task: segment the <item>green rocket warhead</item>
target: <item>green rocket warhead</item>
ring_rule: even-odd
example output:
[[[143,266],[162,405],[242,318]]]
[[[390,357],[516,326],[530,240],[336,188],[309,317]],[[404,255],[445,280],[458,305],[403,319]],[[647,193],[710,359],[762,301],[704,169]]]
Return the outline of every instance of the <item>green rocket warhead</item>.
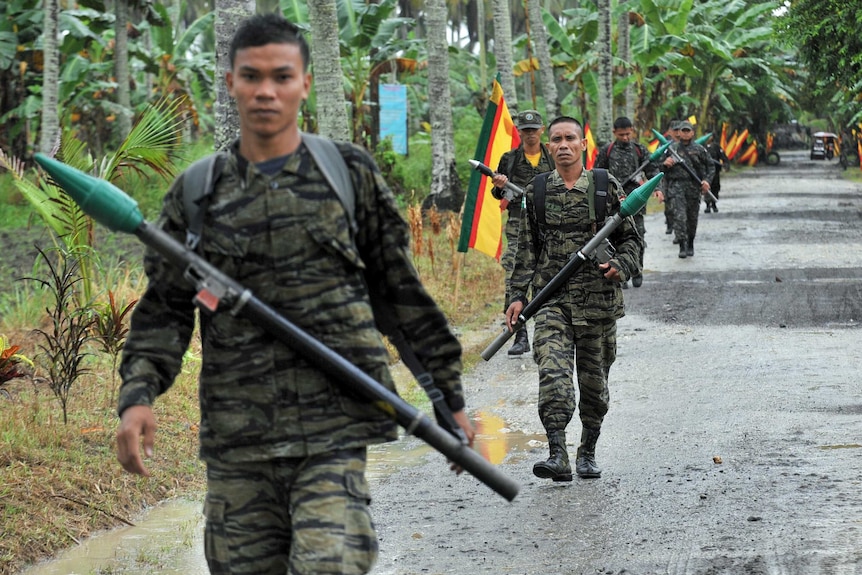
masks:
[[[649,161],[653,162],[657,161],[666,151],[669,146],[670,146],[671,142],[665,142],[654,151],[650,156]]]
[[[712,132],[709,132],[704,135],[700,137],[695,139],[695,143],[702,145],[705,145],[706,143],[712,135]]]
[[[661,144],[665,144],[669,142],[669,140],[660,132],[654,128],[651,129],[651,130],[653,134],[654,134]]]
[[[623,217],[631,216],[639,212],[646,204],[651,195],[664,175],[664,173],[658,173],[658,174],[628,194],[626,198],[621,205],[619,214]]]
[[[109,182],[89,175],[38,152],[34,159],[80,207],[87,214],[103,225],[115,231],[134,233],[144,220],[136,202],[124,192]]]

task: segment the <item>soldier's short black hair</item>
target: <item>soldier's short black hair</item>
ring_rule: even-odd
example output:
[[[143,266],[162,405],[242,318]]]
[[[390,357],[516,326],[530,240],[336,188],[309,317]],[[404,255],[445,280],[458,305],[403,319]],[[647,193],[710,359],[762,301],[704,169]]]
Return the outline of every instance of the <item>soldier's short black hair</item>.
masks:
[[[625,116],[620,117],[616,118],[613,124],[613,130],[632,128],[633,126],[632,120]]]
[[[572,123],[576,125],[581,133],[582,138],[584,134],[583,128],[580,122],[576,119],[572,117],[568,116],[559,116],[552,121],[551,121],[548,127],[549,134],[553,127],[557,124],[564,123]]]
[[[303,63],[303,71],[307,72],[310,61],[310,53],[308,44],[303,35],[300,27],[288,20],[278,13],[267,13],[253,15],[241,22],[232,39],[229,50],[229,65],[232,70],[237,51],[246,48],[263,46],[269,44],[293,44],[299,47]]]

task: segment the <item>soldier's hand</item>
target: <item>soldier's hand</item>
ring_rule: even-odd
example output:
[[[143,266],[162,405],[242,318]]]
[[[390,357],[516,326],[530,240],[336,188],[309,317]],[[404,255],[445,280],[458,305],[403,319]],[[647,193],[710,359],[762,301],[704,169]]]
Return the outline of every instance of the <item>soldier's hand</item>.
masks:
[[[619,282],[621,281],[621,276],[620,276],[618,268],[610,262],[606,262],[598,266],[599,270],[603,272],[603,276],[610,281]]]
[[[500,189],[504,188],[506,184],[507,184],[509,180],[507,176],[503,174],[497,173],[495,172],[492,178],[492,182],[494,186]]]
[[[652,195],[660,202],[664,202],[665,201],[665,197],[662,191],[660,190],[655,190]]]
[[[117,458],[124,469],[131,473],[150,477],[149,471],[145,467],[140,452],[141,439],[142,439],[145,457],[152,457],[156,423],[152,410],[149,406],[141,405],[135,405],[125,409],[122,414],[117,434]]]
[[[676,164],[676,161],[671,155],[664,160],[663,165],[667,167],[671,167]]]
[[[510,331],[510,332],[514,332],[513,324],[517,322],[519,316],[524,307],[524,303],[518,300],[512,302],[506,311],[506,325]]]
[[[465,411],[463,409],[453,413],[453,416],[455,420],[459,425],[463,431],[468,441],[468,446],[472,448],[474,443],[475,434],[475,430]],[[463,468],[454,463],[450,463],[450,469],[460,475],[464,471]]]

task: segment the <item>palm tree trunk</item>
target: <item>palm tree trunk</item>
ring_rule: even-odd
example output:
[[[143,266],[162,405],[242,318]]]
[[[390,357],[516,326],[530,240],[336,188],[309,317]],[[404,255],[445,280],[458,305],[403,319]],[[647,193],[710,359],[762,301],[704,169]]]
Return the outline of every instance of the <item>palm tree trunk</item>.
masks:
[[[254,13],[256,8],[254,0],[215,0],[216,17],[215,25],[216,39],[216,97],[215,108],[216,124],[214,138],[215,150],[226,149],[239,135],[239,114],[228,93],[224,78],[230,68],[229,55],[230,42],[240,22]]]
[[[42,97],[41,130],[39,149],[42,153],[49,154],[58,142],[60,133],[58,111],[59,68],[58,55],[59,0],[44,0],[44,19],[43,42],[44,65]]]
[[[596,124],[596,135],[598,144],[610,142],[612,136],[613,96],[612,42],[611,31],[610,0],[598,0],[599,31],[597,44],[599,52],[598,75],[598,101],[597,106],[598,116]]]
[[[315,80],[314,85],[316,96],[318,133],[329,138],[344,141],[350,141],[349,121],[345,100],[345,95],[339,48],[339,33],[336,0],[316,0],[308,3],[308,14],[312,32],[311,53]]]
[[[116,118],[116,124],[118,140],[123,141],[131,131],[132,121],[128,43],[128,33],[127,26],[129,19],[129,10],[128,1],[115,1],[115,48],[114,71],[117,83],[117,103],[119,108]]]
[[[463,201],[463,194],[455,166],[454,137],[449,80],[449,69],[447,31],[447,8],[445,0],[426,0],[426,13],[428,62],[428,94],[430,105],[432,165],[432,176],[430,194],[426,205],[434,204],[440,209],[455,211],[459,210]]]
[[[545,102],[545,108],[548,122],[559,115],[559,106],[555,75],[551,61],[551,57],[548,45],[547,34],[543,20],[540,0],[526,0],[529,28],[539,65],[542,90]]]
[[[617,34],[618,36],[618,55],[624,62],[624,69],[627,74],[631,72],[632,55],[631,51],[629,21],[629,11],[624,9],[619,18]],[[629,83],[625,89],[625,101],[622,111],[622,115],[634,120],[635,106],[635,91],[633,83]],[[618,5],[625,6],[625,0],[620,0]]]
[[[509,4],[509,0],[493,0],[492,4],[494,27],[494,52],[497,64],[497,70],[500,75],[500,82],[508,107],[514,111],[518,109],[518,104],[514,76],[514,66],[512,52],[511,18]]]

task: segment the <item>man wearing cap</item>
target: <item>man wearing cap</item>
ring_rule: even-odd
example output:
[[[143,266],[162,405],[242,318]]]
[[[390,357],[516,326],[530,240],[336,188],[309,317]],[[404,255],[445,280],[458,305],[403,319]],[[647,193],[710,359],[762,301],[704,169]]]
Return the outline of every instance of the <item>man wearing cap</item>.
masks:
[[[663,170],[666,174],[666,188],[673,212],[674,237],[679,245],[679,258],[693,257],[694,253],[693,246],[697,228],[701,195],[710,188],[710,183],[714,174],[714,164],[705,148],[693,140],[694,134],[694,127],[688,120],[679,123],[680,140],[671,144],[671,149],[675,150],[678,157],[696,173],[700,179],[699,183],[695,182],[688,170],[671,155],[663,163]]]
[[[664,211],[666,226],[666,235],[669,235],[673,233],[673,213],[670,198],[670,190],[665,190],[665,196]],[[671,140],[675,142],[679,141],[679,120],[671,120],[668,131]],[[669,157],[669,153],[665,152],[664,158]],[[677,243],[675,239],[673,243]]]
[[[649,151],[641,144],[633,140],[633,125],[630,118],[622,116],[615,119],[613,126],[614,141],[602,146],[598,153],[593,167],[607,169],[618,181],[623,182],[629,180],[623,187],[624,193],[629,194],[648,179],[658,174],[658,167],[652,162],[647,163],[642,171],[635,173],[638,169],[649,157]],[[632,217],[643,242],[639,257],[640,269],[643,270],[643,258],[646,245],[645,239],[644,208]],[[643,278],[640,270],[632,275],[632,285],[639,288],[642,284]],[[654,196],[663,201],[664,197],[661,191],[656,190]],[[623,283],[621,287],[626,288],[628,283]]]
[[[501,262],[506,272],[506,289],[504,307],[504,313],[511,303],[508,285],[508,280],[512,270],[515,254],[517,250],[518,232],[522,214],[523,196],[507,203],[503,198],[504,186],[510,181],[524,190],[536,174],[552,171],[555,167],[554,161],[546,146],[540,141],[544,130],[544,124],[541,116],[537,110],[527,110],[517,114],[516,123],[521,142],[518,147],[503,154],[501,158],[495,175],[492,179],[493,184],[492,195],[501,200],[501,207],[508,211],[505,233],[507,241],[507,246]],[[509,356],[520,356],[530,350],[529,338],[525,326],[515,333],[515,341],[508,352]]]

